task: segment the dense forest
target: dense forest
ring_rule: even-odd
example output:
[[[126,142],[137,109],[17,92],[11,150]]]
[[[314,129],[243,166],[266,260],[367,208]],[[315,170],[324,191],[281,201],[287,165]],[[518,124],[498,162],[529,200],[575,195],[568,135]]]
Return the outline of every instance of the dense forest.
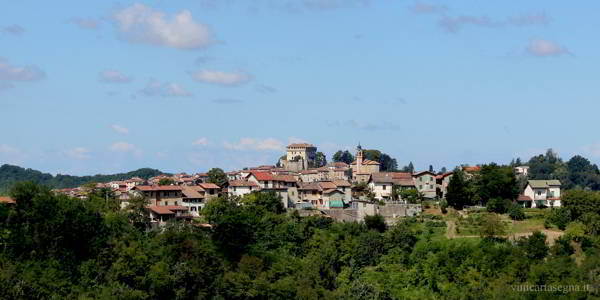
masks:
[[[113,198],[106,202],[106,190],[98,190],[82,200],[51,193],[48,188],[30,183],[18,183],[10,192],[17,205],[0,207],[0,299],[341,299],[581,299],[599,297],[600,263],[599,218],[600,196],[599,192],[581,191],[565,195],[565,202],[560,214],[567,223],[567,233],[550,246],[541,232],[514,240],[495,235],[495,226],[481,232],[481,238],[448,239],[444,236],[445,224],[437,214],[407,219],[388,227],[379,216],[368,217],[362,222],[336,222],[321,216],[304,217],[284,209],[279,198],[271,193],[253,193],[241,199],[222,197],[208,203],[203,212],[204,221],[212,224],[211,228],[188,222],[173,222],[161,230],[151,229],[142,214],[146,203],[144,199],[132,199],[129,209],[121,211]],[[578,286],[580,291],[522,292],[518,287],[523,285]]]
[[[139,177],[145,179],[165,173],[155,169],[144,168],[129,172],[109,175],[79,176],[63,175],[59,174],[55,176],[35,170],[22,168],[22,167],[5,164],[0,167],[0,195],[5,194],[14,183],[22,181],[29,181],[48,186],[52,188],[74,188],[92,182],[100,183],[118,180],[123,180],[135,177]]]

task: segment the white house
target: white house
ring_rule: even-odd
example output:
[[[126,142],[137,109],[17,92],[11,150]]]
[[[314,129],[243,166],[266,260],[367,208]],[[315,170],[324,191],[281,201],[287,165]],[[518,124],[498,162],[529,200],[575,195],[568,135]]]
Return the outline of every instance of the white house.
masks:
[[[186,207],[191,215],[195,217],[198,217],[201,210],[205,204],[204,198],[205,190],[199,186],[182,186],[182,206]]]
[[[229,181],[228,191],[228,195],[231,196],[239,196],[241,197],[247,194],[250,194],[251,192],[260,190],[260,188],[258,184],[252,181],[239,180]]]
[[[529,166],[518,166],[514,168],[515,172],[516,175],[521,176],[527,177],[528,176]]]
[[[410,188],[415,188],[415,182],[410,173],[396,172],[378,172],[370,175],[368,186],[373,190],[376,199],[381,200],[391,200],[392,196],[392,190],[393,186],[396,186],[403,190]]]
[[[544,206],[549,207],[557,207],[561,206],[561,193],[560,189],[561,183],[559,180],[529,180],[524,190],[523,195],[532,199],[530,204],[525,201],[524,205],[527,207],[540,207]]]

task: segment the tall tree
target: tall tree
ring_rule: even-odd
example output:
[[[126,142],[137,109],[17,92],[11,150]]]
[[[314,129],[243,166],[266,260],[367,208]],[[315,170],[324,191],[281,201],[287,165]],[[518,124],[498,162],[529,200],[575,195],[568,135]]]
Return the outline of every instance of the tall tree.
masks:
[[[476,199],[475,200],[485,206],[488,200],[493,199],[515,200],[519,193],[519,188],[517,182],[517,180],[511,167],[505,166],[499,166],[493,163],[481,166],[481,170],[475,180]]]
[[[343,162],[347,164],[351,164],[355,159],[353,155],[347,150],[344,151],[340,150],[339,150],[332,156],[332,160],[335,162]]]
[[[217,185],[221,187],[225,185],[228,181],[227,175],[225,173],[222,169],[218,168],[213,168],[207,172],[208,178],[207,177],[207,182],[216,184]]]
[[[465,178],[464,172],[458,167],[451,178],[447,188],[446,198],[448,205],[460,210],[466,205],[470,205],[471,203],[472,196],[470,191],[469,184]]]
[[[414,173],[415,169],[413,163],[411,162],[410,161],[409,165],[405,166],[402,170],[403,172]]]
[[[326,165],[327,164],[327,160],[325,154],[322,152],[317,152],[316,154],[315,161],[315,165],[314,167],[318,168]]]

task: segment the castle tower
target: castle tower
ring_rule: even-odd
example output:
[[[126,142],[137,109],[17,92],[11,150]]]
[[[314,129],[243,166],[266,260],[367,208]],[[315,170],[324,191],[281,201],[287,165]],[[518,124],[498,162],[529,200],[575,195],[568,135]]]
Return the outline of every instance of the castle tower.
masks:
[[[356,172],[357,174],[361,174],[361,165],[362,167],[364,157],[363,156],[363,151],[361,146],[360,143],[359,143],[356,150],[357,150],[356,157],[356,164],[357,164],[356,168]]]

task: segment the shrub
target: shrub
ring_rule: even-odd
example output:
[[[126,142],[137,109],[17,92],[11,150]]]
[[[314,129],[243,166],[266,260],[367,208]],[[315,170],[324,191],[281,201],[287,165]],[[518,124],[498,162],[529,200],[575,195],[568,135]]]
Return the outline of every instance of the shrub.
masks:
[[[570,239],[565,236],[562,236],[555,240],[555,244],[551,247],[551,251],[552,255],[557,256],[568,256],[574,253],[574,249],[573,248],[570,244]]]
[[[380,215],[374,215],[370,216],[368,215],[364,217],[364,222],[367,228],[375,230],[379,232],[384,232],[387,228],[384,217]]]
[[[510,200],[506,199],[494,198],[495,199],[490,199],[487,203],[486,207],[488,212],[492,212],[502,214],[506,213],[509,209],[511,207],[512,203]]]
[[[434,228],[435,227],[446,227],[446,223],[445,222],[431,221],[427,221],[425,224],[426,227]]]
[[[447,213],[448,204],[446,200],[444,199],[443,198],[440,202],[440,208],[442,213],[445,214]]]
[[[524,220],[525,218],[525,214],[523,209],[519,204],[513,203],[515,204],[512,204],[509,210],[509,216],[510,216],[512,220]]]
[[[539,231],[535,231],[531,236],[522,238],[517,241],[517,245],[524,250],[526,256],[531,259],[543,259],[547,255],[549,248],[546,242],[546,235]]]
[[[482,216],[479,221],[480,224],[479,227],[480,236],[483,238],[496,238],[506,234],[507,230],[506,225],[502,220],[497,214],[490,213]]]
[[[573,240],[577,242],[581,242],[585,235],[586,231],[586,227],[583,223],[577,222],[572,222],[567,225],[565,232],[565,236],[568,238]]]
[[[563,207],[561,208],[555,209],[550,212],[548,216],[550,222],[558,227],[559,229],[564,230],[569,222],[571,221],[571,214],[569,209]]]

